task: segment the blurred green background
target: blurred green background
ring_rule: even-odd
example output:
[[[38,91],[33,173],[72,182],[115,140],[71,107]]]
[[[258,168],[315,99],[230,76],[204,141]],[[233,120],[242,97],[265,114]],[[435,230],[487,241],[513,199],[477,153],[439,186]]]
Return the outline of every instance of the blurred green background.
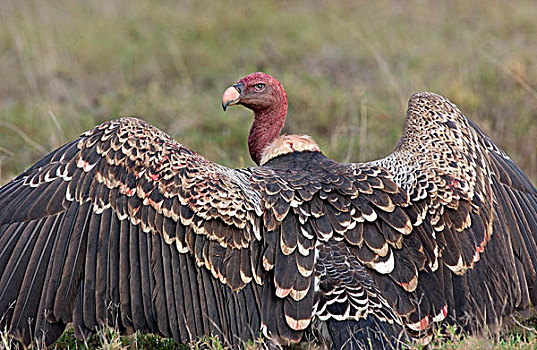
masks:
[[[225,88],[250,72],[261,70],[273,75],[282,82],[288,93],[290,108],[285,133],[308,133],[318,141],[326,154],[340,161],[365,161],[386,155],[393,149],[401,133],[408,98],[413,92],[426,90],[439,93],[451,99],[507,152],[533,180],[537,179],[537,4],[535,0],[509,1],[289,1],[107,1],[19,1],[1,0],[0,8],[0,184],[4,183],[53,149],[99,123],[122,115],[137,115],[154,124],[193,150],[227,166],[240,167],[252,165],[245,145],[252,113],[243,108],[233,108],[224,114],[219,101]]]

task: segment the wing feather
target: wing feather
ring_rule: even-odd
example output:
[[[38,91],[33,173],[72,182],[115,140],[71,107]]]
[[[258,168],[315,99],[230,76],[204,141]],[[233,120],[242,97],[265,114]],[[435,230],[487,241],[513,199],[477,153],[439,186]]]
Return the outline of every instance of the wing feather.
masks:
[[[153,312],[152,306],[155,301],[153,299],[153,295],[154,284],[151,276],[150,270],[152,267],[151,257],[152,251],[150,244],[151,235],[143,234],[141,231],[136,235],[138,239],[138,258],[130,261],[139,266],[139,272],[140,292],[142,306],[141,310],[143,311],[145,317],[144,318],[147,322],[146,326],[149,332],[158,333],[158,329]],[[144,228],[142,224],[139,228]]]
[[[162,257],[162,280],[164,285],[159,287],[165,292],[165,309],[168,315],[169,328],[171,335],[174,339],[181,339],[181,331],[179,324],[178,302],[181,300],[175,300],[176,290],[177,287],[174,282],[171,258],[170,246],[165,243],[163,239],[159,240],[157,236],[153,236],[153,243],[155,247],[159,244],[160,246]],[[159,318],[159,322],[163,322],[160,317]],[[155,261],[159,259],[155,256]],[[157,308],[157,310],[162,310],[162,308]],[[173,246],[172,249],[176,249]]]
[[[486,322],[490,325],[500,325],[505,317],[518,310],[527,310],[535,298],[534,292],[537,249],[534,233],[537,229],[537,190],[517,166],[473,123],[464,116],[455,105],[443,97],[430,93],[417,93],[410,98],[404,133],[394,152],[387,157],[367,164],[387,169],[396,184],[409,193],[410,205],[400,208],[409,215],[413,224],[409,235],[404,237],[399,247],[391,246],[405,253],[422,251],[426,264],[416,264],[417,288],[414,293],[421,293],[426,297],[420,307],[436,312],[443,307],[437,300],[446,300],[454,320],[465,326],[479,328],[478,322]],[[396,269],[390,274],[399,283],[411,276],[401,271],[395,258]],[[432,295],[438,290],[432,278],[423,279],[422,275],[434,276],[443,283],[443,295]],[[409,323],[421,319],[416,310],[409,317]],[[389,224],[396,219],[384,216],[383,220]],[[387,241],[391,242],[386,231],[382,231]],[[410,245],[412,236],[419,238]],[[424,272],[433,267],[434,272]],[[411,261],[423,258],[415,256]],[[467,321],[473,318],[480,321]],[[434,305],[426,301],[435,301]]]
[[[110,294],[107,287],[110,276],[111,263],[109,254],[110,248],[110,243],[106,234],[102,232],[110,232],[112,213],[110,210],[105,210],[101,215],[100,226],[98,229],[98,238],[93,242],[90,241],[88,247],[95,247],[95,267],[93,268],[95,273],[94,288],[95,311],[96,317],[96,324],[106,323],[107,317],[108,307],[111,302]],[[97,280],[98,282],[97,275],[105,283],[96,283]],[[86,261],[90,260],[91,255],[88,248],[88,257]],[[88,269],[87,264],[86,265],[86,269]]]
[[[7,315],[0,321],[26,345],[33,341],[46,345],[55,341],[67,323],[73,321],[77,336],[86,336],[102,323],[117,326],[122,332],[131,333],[136,330],[156,332],[186,343],[201,335],[212,333],[228,337],[231,346],[259,331],[252,329],[236,339],[227,334],[233,324],[237,331],[249,322],[260,327],[259,310],[239,313],[232,318],[246,318],[238,322],[230,317],[229,311],[252,297],[261,278],[253,279],[254,262],[251,244],[261,238],[259,195],[249,185],[250,170],[234,170],[217,165],[190,151],[158,130],[133,117],[104,123],[49,154],[11,182],[0,188],[0,297],[0,313]],[[28,318],[36,320],[31,325],[21,321]]]
[[[110,323],[111,322],[121,330],[125,332],[125,327],[123,323],[119,321],[123,318],[122,309],[122,301],[120,297],[120,292],[122,285],[123,278],[121,277],[122,267],[122,261],[121,238],[123,234],[124,224],[109,208],[110,222],[109,230],[103,230],[102,235],[103,241],[108,241],[108,250],[104,250],[105,245],[101,246],[100,252],[106,254],[108,262],[107,269],[107,273],[104,278],[106,291],[107,291],[105,308],[107,313],[98,313],[102,316],[101,321]]]
[[[189,290],[185,290],[185,285],[188,289],[188,282],[183,282],[183,279],[188,278],[183,273],[182,267],[186,262],[186,257],[181,253],[178,257],[176,253],[178,251],[172,248],[170,249],[171,259],[171,271],[173,271],[174,293],[174,297],[177,307],[176,311],[178,316],[179,332],[181,341],[185,342],[192,338],[195,333],[192,332],[188,323],[187,315],[192,304],[189,302],[190,294]]]
[[[89,202],[86,202],[81,205],[76,217],[71,224],[67,222],[64,226],[69,229],[61,232],[61,234],[68,236],[64,253],[63,261],[66,261],[61,267],[61,277],[59,281],[58,289],[54,303],[54,314],[60,319],[67,322],[71,321],[71,314],[74,307],[74,302],[75,296],[80,287],[80,281],[84,264],[83,258],[85,253],[87,240],[86,236],[89,225],[91,221],[91,211]]]
[[[84,294],[82,298],[82,308],[84,311],[82,317],[86,328],[93,329],[98,325],[96,314],[97,305],[96,295],[97,282],[100,278],[96,273],[97,265],[99,232],[101,232],[101,215],[93,215],[90,222],[87,233],[88,237],[85,255],[85,263],[83,275],[84,285]]]
[[[20,303],[15,304],[13,311],[11,325],[11,329],[18,330],[22,319],[21,318],[28,301],[29,296],[27,288],[31,281],[32,272],[26,274],[25,268],[30,264],[34,249],[40,249],[43,242],[38,240],[38,233],[44,223],[43,221],[31,223],[25,227],[22,236],[23,240],[19,241],[13,252],[12,258],[7,265],[0,284],[1,296],[10,301],[16,300],[19,295],[22,299]]]
[[[151,271],[149,275],[153,282],[152,294],[154,303],[150,303],[151,312],[156,319],[157,331],[167,337],[173,336],[171,323],[176,325],[175,305],[168,305],[168,300],[172,300],[173,291],[173,287],[171,286],[170,275],[166,273],[166,267],[169,267],[169,263],[165,259],[164,252],[161,242],[155,234],[145,237],[150,240],[151,248],[148,254],[151,254]]]

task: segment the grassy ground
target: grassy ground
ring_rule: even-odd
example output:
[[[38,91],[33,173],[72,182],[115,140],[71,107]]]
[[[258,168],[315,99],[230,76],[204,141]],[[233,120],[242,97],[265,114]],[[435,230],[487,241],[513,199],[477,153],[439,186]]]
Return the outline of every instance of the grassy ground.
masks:
[[[98,123],[122,115],[138,115],[166,131],[186,145],[211,159],[232,167],[252,165],[245,145],[251,113],[239,107],[223,114],[219,98],[226,87],[251,71],[264,70],[282,81],[289,95],[290,110],[285,132],[311,134],[329,156],[341,161],[373,160],[390,152],[400,136],[408,97],[415,91],[433,91],[447,96],[484,129],[533,179],[537,179],[537,20],[537,2],[532,0],[467,2],[391,1],[222,1],[118,1],[0,0],[0,184],[4,183],[48,152]]]

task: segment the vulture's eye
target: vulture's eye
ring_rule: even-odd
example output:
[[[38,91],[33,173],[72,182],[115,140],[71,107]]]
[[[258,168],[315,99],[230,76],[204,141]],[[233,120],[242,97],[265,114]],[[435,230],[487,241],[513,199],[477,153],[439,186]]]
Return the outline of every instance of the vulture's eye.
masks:
[[[258,92],[262,92],[265,88],[265,84],[259,83],[254,85],[254,89]]]

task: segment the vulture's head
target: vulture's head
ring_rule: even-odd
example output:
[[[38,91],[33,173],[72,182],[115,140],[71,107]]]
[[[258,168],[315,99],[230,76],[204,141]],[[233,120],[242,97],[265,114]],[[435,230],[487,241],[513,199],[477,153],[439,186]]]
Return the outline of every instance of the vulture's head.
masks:
[[[288,107],[287,96],[282,86],[276,79],[269,75],[261,72],[255,72],[241,79],[235,84],[226,89],[222,97],[222,106],[225,111],[228,106],[240,104],[254,111],[254,119],[248,139],[248,143],[250,154],[256,164],[260,164],[265,148],[278,138],[284,125]]]
[[[276,107],[281,107],[285,106],[285,112],[287,109],[287,96],[281,84],[275,78],[265,73],[257,72],[248,75],[240,80],[235,84],[226,89],[222,98],[222,106],[225,111],[228,106],[239,104],[244,106],[256,112],[260,112],[268,110],[272,110]]]

